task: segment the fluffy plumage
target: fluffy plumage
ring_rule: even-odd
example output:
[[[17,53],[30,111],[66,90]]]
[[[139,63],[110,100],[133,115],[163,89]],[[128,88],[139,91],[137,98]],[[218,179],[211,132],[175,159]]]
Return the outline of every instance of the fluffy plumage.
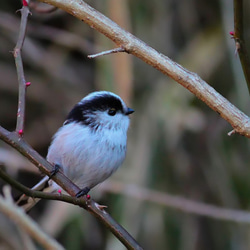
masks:
[[[118,96],[110,92],[102,91],[91,93],[81,100],[70,112],[64,124],[56,133],[48,150],[47,159],[50,163],[59,165],[64,174],[82,189],[86,188],[90,189],[102,182],[115,172],[125,159],[127,138],[127,132],[129,125],[129,114],[134,112],[132,109],[128,108],[122,99]],[[58,188],[57,184],[51,181],[48,192],[54,192]],[[45,183],[49,179],[46,176],[41,182]],[[41,183],[33,188],[41,187]],[[31,205],[25,207],[30,210]]]

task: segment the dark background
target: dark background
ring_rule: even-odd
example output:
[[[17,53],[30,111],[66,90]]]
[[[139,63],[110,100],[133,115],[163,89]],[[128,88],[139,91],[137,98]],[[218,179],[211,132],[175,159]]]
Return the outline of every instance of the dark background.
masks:
[[[238,135],[226,136],[232,127],[184,88],[133,56],[121,54],[112,55],[90,60],[87,55],[113,48],[115,44],[85,24],[61,10],[48,14],[41,14],[33,11],[29,19],[26,38],[22,54],[26,79],[31,82],[27,95],[27,107],[25,131],[25,139],[41,154],[45,157],[52,136],[61,125],[72,106],[90,92],[96,90],[108,90],[120,94],[136,112],[131,116],[131,127],[129,131],[127,159],[121,168],[110,180],[91,191],[91,195],[99,202],[108,206],[108,210],[140,243],[146,249],[211,250],[250,249],[249,226],[184,213],[152,202],[134,198],[117,193],[112,183],[133,185],[176,195],[222,207],[248,210],[250,203],[250,193],[249,140]],[[123,27],[148,44],[188,69],[197,73],[220,93],[244,112],[249,115],[249,95],[234,44],[229,34],[233,29],[233,1],[223,0],[159,0],[155,1],[147,0],[126,1],[107,0],[105,1],[87,1],[95,8],[117,22]],[[58,202],[48,202],[42,201],[30,214],[44,229],[68,249],[124,249],[120,242],[92,216],[76,207]],[[0,125],[14,131],[16,120],[18,87],[15,64],[12,54],[17,39],[21,13],[15,11],[21,8],[20,1],[0,1]],[[0,141],[0,162],[4,164],[9,174],[31,187],[40,177],[35,168],[11,148]],[[250,5],[245,0],[244,13],[245,35],[246,41],[250,41],[249,13]]]

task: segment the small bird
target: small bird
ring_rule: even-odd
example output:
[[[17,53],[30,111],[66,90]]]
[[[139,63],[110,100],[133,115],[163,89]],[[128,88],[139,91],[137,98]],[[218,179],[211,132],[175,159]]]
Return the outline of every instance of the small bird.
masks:
[[[98,91],[89,94],[73,107],[62,127],[60,127],[54,136],[48,151],[47,160],[66,175],[70,180],[78,186],[81,190],[77,195],[78,197],[87,194],[91,189],[111,176],[121,165],[125,159],[127,144],[127,132],[130,122],[129,115],[135,111],[128,107],[122,99],[117,95],[113,93],[105,91]],[[44,189],[43,192],[56,192],[61,188],[46,176],[36,185],[31,189],[36,190]],[[28,212],[40,199],[27,198],[21,197],[17,203],[26,199],[26,204],[22,206]],[[50,185],[45,188],[46,184]]]

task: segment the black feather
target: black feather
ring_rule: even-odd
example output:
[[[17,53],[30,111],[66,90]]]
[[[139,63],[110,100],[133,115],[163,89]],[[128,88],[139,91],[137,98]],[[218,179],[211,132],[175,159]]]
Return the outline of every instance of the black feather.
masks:
[[[118,112],[124,113],[123,107],[120,99],[112,95],[107,94],[103,94],[92,98],[88,100],[84,100],[75,105],[73,109],[72,109],[67,117],[66,122],[65,120],[64,125],[68,124],[72,122],[80,122],[86,125],[90,125],[93,124],[94,126],[94,120],[93,116],[90,116],[96,111],[107,111],[112,108],[116,110]]]

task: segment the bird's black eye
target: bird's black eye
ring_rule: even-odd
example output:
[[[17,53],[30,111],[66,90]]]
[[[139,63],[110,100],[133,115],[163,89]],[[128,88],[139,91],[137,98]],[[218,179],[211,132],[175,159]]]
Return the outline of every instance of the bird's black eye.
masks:
[[[111,116],[114,116],[116,114],[117,110],[115,108],[111,108],[108,110],[108,114]]]

